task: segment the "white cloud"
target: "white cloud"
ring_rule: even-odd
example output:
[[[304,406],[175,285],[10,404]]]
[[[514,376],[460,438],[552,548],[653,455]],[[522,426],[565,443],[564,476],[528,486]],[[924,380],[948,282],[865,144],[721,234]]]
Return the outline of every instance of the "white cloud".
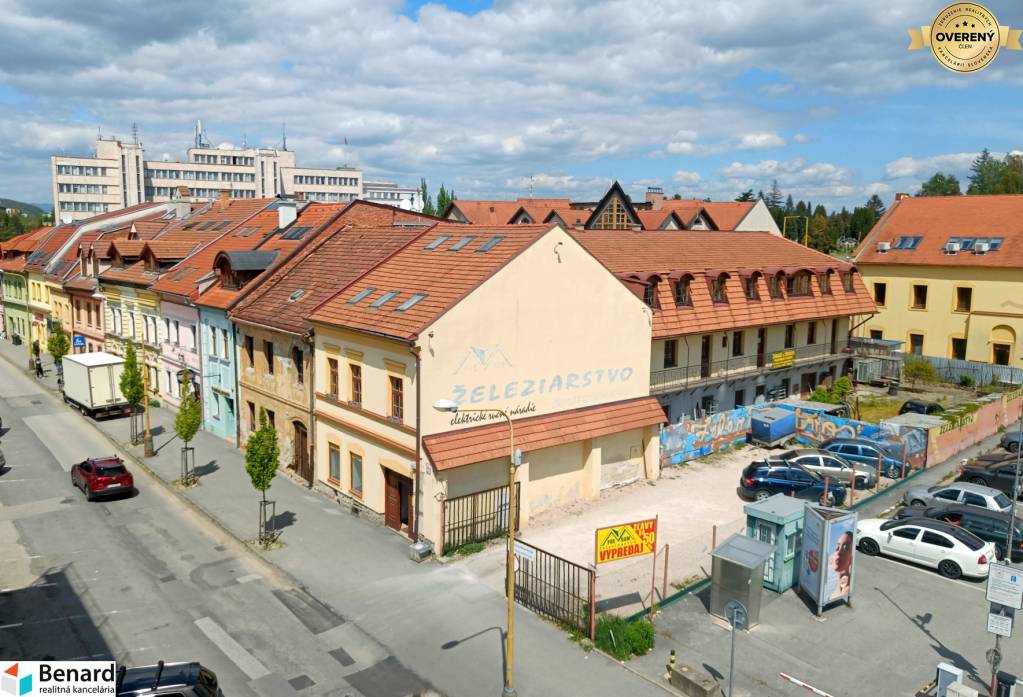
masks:
[[[676,185],[694,186],[702,181],[701,175],[697,172],[694,171],[678,170],[672,175],[672,180]]]
[[[968,170],[970,165],[979,153],[974,152],[937,155],[923,158],[901,157],[889,162],[885,166],[885,178],[890,179],[895,179],[911,177],[918,177],[928,178],[935,173],[940,171],[948,173],[960,174]],[[1002,158],[1003,154],[992,154]]]
[[[785,140],[779,135],[775,133],[746,133],[741,136],[735,147],[739,150],[743,150],[766,149],[780,147],[785,144]]]
[[[811,137],[805,134],[801,133],[796,133],[792,138],[793,141],[799,143],[806,143],[811,141],[812,139]]]

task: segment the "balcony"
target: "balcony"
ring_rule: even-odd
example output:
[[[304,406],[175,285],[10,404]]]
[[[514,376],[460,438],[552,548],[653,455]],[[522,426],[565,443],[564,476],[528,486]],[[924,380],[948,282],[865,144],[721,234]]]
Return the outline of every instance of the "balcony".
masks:
[[[846,355],[847,341],[836,341],[833,347],[831,343],[813,344],[791,349],[782,349],[764,354],[760,358],[756,355],[748,355],[694,365],[651,371],[650,380],[650,394],[659,394],[678,391],[722,381],[744,378],[783,369],[804,366],[809,364],[829,361]],[[794,352],[791,361],[783,354]]]

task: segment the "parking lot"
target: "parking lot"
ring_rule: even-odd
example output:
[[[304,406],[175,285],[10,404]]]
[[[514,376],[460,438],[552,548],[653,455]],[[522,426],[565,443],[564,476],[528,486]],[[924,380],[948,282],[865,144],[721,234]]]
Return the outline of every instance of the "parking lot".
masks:
[[[910,695],[934,677],[936,663],[949,662],[964,670],[972,687],[984,691],[992,676],[984,654],[995,642],[986,629],[985,582],[948,580],[928,569],[882,557],[869,557],[857,552],[852,606],[834,605],[818,620],[806,602],[792,590],[780,595],[765,589],[759,625],[737,637],[734,697],[808,694],[802,689],[779,679],[778,672],[785,672],[833,696]],[[663,684],[669,650],[676,649],[678,660],[728,682],[729,631],[706,612],[710,588],[665,608],[656,616],[657,642],[653,653],[633,660],[630,665]],[[1014,638],[1002,640],[1003,670],[1018,675],[1023,674],[1023,642],[1016,631]]]

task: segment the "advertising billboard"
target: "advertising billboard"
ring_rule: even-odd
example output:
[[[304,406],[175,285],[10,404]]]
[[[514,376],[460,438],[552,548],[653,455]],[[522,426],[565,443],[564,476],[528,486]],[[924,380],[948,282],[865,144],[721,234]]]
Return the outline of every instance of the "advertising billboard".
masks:
[[[595,562],[599,564],[654,553],[656,548],[657,522],[656,518],[620,525],[598,528],[595,537]]]
[[[855,557],[855,534],[857,518],[856,513],[818,506],[807,506],[804,513],[804,522],[799,574],[799,587],[814,601],[819,615],[823,607],[834,602],[849,600],[853,588]]]

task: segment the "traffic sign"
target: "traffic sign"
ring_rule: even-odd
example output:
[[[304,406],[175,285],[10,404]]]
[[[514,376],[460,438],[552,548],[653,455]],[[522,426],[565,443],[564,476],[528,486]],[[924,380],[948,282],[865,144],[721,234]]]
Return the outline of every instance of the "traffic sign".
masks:
[[[1017,609],[1023,609],[1023,571],[1004,564],[990,564],[986,596],[988,601]]]
[[[1002,659],[1001,651],[997,648],[991,648],[986,651],[985,656],[987,661],[992,667],[992,671],[997,671]]]
[[[730,600],[724,607],[725,616],[734,627],[738,629],[745,629],[747,624],[748,618],[747,611],[744,605],[740,602],[736,600]]]
[[[75,335],[72,339],[72,344],[74,348],[84,348],[86,345],[86,337],[79,335]]]
[[[989,613],[988,616],[987,628],[989,633],[1008,638],[1011,637],[1012,629],[1012,616],[1003,616],[999,614]]]

